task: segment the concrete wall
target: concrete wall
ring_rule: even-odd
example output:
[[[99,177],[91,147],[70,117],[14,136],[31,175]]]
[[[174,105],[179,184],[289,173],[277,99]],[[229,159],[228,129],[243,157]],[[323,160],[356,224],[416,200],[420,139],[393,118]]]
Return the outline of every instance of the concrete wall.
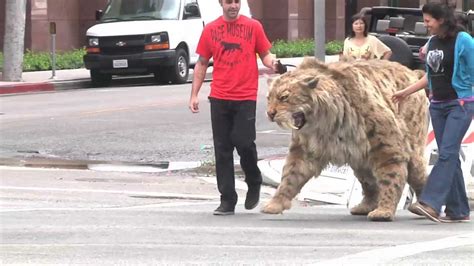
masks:
[[[249,0],[249,4],[252,12],[253,17],[261,21],[269,39],[272,41],[279,39],[286,39],[291,40],[314,37],[314,21],[313,17],[314,5],[314,0]],[[330,40],[339,39],[343,39],[345,35],[344,25],[345,21],[345,0],[334,0],[332,1],[326,1],[326,6],[325,15],[327,20],[326,39]]]
[[[27,5],[27,16],[25,34],[25,49],[36,51],[50,51],[50,39],[49,28],[50,22],[55,22],[57,29],[57,49],[65,51],[81,47],[85,45],[85,33],[88,27],[95,23],[95,10],[104,8],[107,0],[28,0]],[[0,0],[0,37],[1,47],[3,48],[4,17],[5,0]]]
[[[0,0],[0,51],[3,51],[3,38],[5,30],[5,0]]]
[[[85,45],[85,33],[88,27],[94,24],[95,18],[95,10],[105,7],[106,0],[92,1],[87,1],[73,0],[31,0],[31,35],[33,40],[28,47],[34,51],[41,51],[48,50],[50,46],[49,23],[55,21],[57,29],[57,50],[69,50],[80,47]]]
[[[314,9],[314,0],[267,0],[255,1],[249,0],[254,17],[261,21],[270,40],[283,39],[291,40],[314,37],[314,19],[313,15]],[[333,0],[331,1],[326,1],[326,8],[325,12],[326,20],[326,40],[344,39],[346,35],[345,31],[346,9],[346,0]],[[379,5],[379,0],[364,0],[359,2],[359,9],[365,6]]]
[[[27,9],[27,16],[25,36],[25,49],[37,51],[50,51],[49,22],[56,22],[57,28],[57,50],[69,50],[85,46],[85,31],[95,23],[95,10],[104,8],[107,0],[28,0]],[[283,39],[293,40],[314,37],[314,30],[313,9],[314,0],[248,0],[254,18],[261,21],[270,40]],[[346,11],[349,0],[326,0],[326,40],[345,39],[346,20],[351,16]],[[417,7],[426,2],[432,1],[451,2],[459,7],[466,2],[469,8],[474,9],[474,0],[399,0],[399,5],[406,7]],[[3,43],[5,15],[5,0],[0,0],[0,47],[3,52]],[[360,11],[361,7],[385,4],[390,1],[384,0],[358,0],[356,9]]]

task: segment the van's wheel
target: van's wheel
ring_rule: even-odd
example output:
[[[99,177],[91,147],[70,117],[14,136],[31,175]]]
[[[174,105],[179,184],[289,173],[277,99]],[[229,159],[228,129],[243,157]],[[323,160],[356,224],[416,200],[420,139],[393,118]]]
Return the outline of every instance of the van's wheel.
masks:
[[[378,38],[392,50],[392,55],[389,60],[392,61],[397,62],[413,70],[414,61],[413,54],[411,50],[405,41],[397,37],[388,35],[382,35]]]
[[[91,69],[90,72],[92,86],[105,86],[109,85],[112,79],[112,75],[110,74],[101,73],[100,71],[95,69]]]
[[[176,56],[175,60],[174,65],[166,69],[165,73],[164,73],[171,82],[177,84],[183,84],[187,82],[189,74],[189,63],[188,56],[187,52],[183,49],[179,47],[176,51]]]

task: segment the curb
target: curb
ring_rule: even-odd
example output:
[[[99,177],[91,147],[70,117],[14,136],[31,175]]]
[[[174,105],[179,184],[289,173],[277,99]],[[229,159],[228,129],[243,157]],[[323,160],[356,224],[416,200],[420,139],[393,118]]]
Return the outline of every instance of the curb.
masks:
[[[192,169],[200,167],[203,163],[199,162],[190,162],[168,161],[162,161],[154,163],[141,163],[137,162],[115,161],[89,160],[85,159],[81,160],[63,159],[52,157],[31,157],[27,158],[23,157],[4,157],[0,156],[0,167],[18,167],[29,168],[58,169],[81,170],[103,171],[110,172],[126,172],[149,173],[156,173],[181,170]]]
[[[91,83],[89,79],[83,79],[79,80],[74,80],[57,82],[53,82],[53,83],[55,90],[55,91],[70,90],[74,89],[91,88]]]
[[[29,158],[15,157],[0,157],[0,166],[11,167],[39,168],[67,169],[86,170],[96,167],[100,168],[105,166],[130,167],[145,167],[162,170],[167,170],[170,165],[170,161],[164,161],[152,164],[145,164],[126,162],[113,162],[94,160],[74,160],[54,158],[34,157]]]
[[[52,92],[56,91],[77,89],[88,88],[92,87],[89,80],[69,80],[71,81],[51,82],[25,83],[21,83],[4,85],[0,84],[0,95],[3,96],[31,93]]]
[[[45,82],[42,82],[38,83],[20,83],[16,84],[0,85],[0,94],[15,94],[33,92],[48,92],[55,91],[55,86],[53,83]]]

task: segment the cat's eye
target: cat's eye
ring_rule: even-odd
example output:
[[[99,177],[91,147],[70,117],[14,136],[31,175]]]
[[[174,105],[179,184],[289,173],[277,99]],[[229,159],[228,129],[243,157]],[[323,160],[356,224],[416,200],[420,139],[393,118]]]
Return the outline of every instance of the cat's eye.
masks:
[[[288,99],[288,94],[282,94],[284,95],[280,95],[279,98],[280,101],[287,101]]]

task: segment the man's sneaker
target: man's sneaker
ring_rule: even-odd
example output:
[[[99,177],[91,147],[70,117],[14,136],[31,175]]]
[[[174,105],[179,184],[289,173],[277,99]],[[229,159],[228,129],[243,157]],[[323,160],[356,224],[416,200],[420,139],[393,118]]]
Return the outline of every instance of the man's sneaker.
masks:
[[[245,209],[249,210],[253,209],[257,206],[259,202],[260,192],[260,185],[255,185],[257,186],[252,186],[248,189],[245,202]]]
[[[466,222],[470,222],[470,218],[469,216],[459,217],[453,218],[455,217],[446,216],[444,217],[439,217],[440,222],[445,223],[457,223]]]
[[[232,207],[227,204],[222,203],[214,210],[213,215],[225,216],[226,215],[234,215],[234,207]]]

